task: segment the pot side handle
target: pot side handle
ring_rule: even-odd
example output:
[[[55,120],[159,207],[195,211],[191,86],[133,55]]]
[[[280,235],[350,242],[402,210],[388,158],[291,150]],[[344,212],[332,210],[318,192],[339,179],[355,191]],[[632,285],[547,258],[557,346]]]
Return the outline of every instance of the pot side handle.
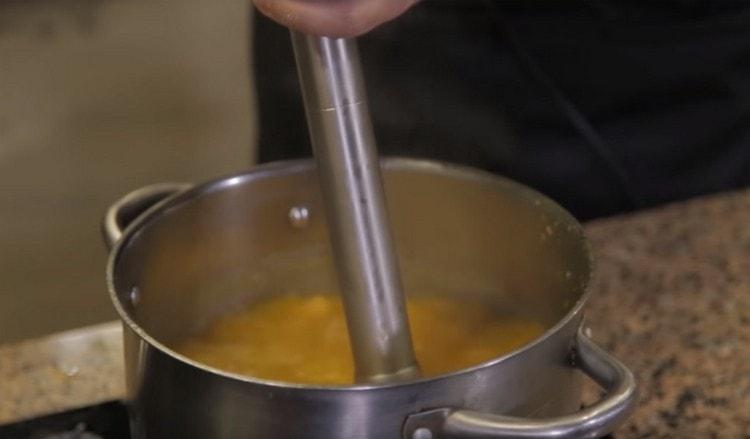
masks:
[[[104,241],[106,247],[111,250],[123,234],[123,230],[137,218],[146,211],[170,197],[186,190],[193,185],[185,183],[161,183],[148,186],[132,191],[116,201],[108,208],[102,221],[101,227]]]
[[[467,410],[441,409],[431,410],[409,416],[403,430],[405,439],[431,439],[444,438],[479,439],[502,438],[598,438],[611,432],[629,416],[635,405],[637,388],[633,374],[625,365],[598,346],[580,328],[576,338],[575,353],[575,365],[602,387],[608,391],[607,395],[600,401],[576,413],[552,418],[534,419],[482,413]]]

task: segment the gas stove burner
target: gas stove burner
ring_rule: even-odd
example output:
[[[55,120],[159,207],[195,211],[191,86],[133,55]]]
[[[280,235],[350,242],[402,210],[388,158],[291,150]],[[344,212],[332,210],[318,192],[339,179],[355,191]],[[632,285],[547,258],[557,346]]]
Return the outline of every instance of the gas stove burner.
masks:
[[[53,433],[48,434],[42,433],[33,435],[28,439],[106,439],[102,436],[88,431],[85,423],[78,423],[72,431]]]
[[[17,422],[12,424],[0,425],[0,438],[5,439],[130,439],[127,410],[122,402],[112,401],[91,406]]]

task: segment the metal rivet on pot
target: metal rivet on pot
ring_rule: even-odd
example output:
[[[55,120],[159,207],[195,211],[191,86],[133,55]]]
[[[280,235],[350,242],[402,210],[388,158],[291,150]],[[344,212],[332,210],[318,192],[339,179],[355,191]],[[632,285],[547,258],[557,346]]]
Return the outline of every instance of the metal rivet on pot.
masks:
[[[288,215],[289,220],[292,226],[296,228],[304,228],[308,226],[310,217],[310,213],[309,209],[305,206],[299,205],[301,206],[295,206],[290,209]]]
[[[131,305],[135,307],[139,304],[140,300],[140,290],[137,286],[133,286],[135,287],[132,287],[129,293],[129,298]]]
[[[427,428],[422,427],[414,431],[412,435],[412,439],[432,439],[433,437],[432,431]]]

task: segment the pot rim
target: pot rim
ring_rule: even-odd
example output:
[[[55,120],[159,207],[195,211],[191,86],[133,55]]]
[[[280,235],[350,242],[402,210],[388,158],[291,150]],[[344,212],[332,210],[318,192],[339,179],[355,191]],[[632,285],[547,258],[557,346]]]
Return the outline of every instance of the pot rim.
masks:
[[[511,188],[527,197],[533,197],[553,207],[581,233],[583,250],[588,261],[588,271],[582,284],[583,291],[569,311],[556,323],[533,340],[503,355],[467,368],[443,374],[406,381],[380,384],[362,384],[331,386],[262,379],[226,371],[203,364],[179,353],[157,340],[131,318],[119,299],[115,286],[114,273],[119,259],[130,240],[143,228],[153,221],[189,201],[230,187],[268,176],[282,176],[312,169],[315,165],[312,159],[282,160],[254,166],[249,170],[218,177],[192,187],[150,207],[125,228],[121,237],[110,250],[106,270],[106,279],[109,296],[122,322],[142,340],[169,357],[205,372],[241,382],[287,390],[324,391],[342,392],[347,391],[363,391],[401,387],[449,379],[494,366],[522,354],[547,340],[551,335],[559,331],[581,312],[590,294],[593,265],[589,244],[582,226],[567,210],[545,195],[529,187],[505,177],[472,167],[433,160],[398,157],[388,157],[381,160],[384,169],[430,171],[441,175],[456,177],[469,181],[482,181]]]

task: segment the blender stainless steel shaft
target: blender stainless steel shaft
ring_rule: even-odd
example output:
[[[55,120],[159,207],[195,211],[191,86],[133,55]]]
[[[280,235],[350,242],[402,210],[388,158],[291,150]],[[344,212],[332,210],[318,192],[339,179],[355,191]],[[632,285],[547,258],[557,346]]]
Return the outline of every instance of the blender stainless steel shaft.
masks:
[[[355,364],[357,381],[378,382],[414,378],[419,372],[413,350],[398,265],[390,233],[375,141],[367,104],[363,78],[355,40],[312,36],[292,31],[292,38],[311,140],[318,169],[340,286],[342,294]]]

